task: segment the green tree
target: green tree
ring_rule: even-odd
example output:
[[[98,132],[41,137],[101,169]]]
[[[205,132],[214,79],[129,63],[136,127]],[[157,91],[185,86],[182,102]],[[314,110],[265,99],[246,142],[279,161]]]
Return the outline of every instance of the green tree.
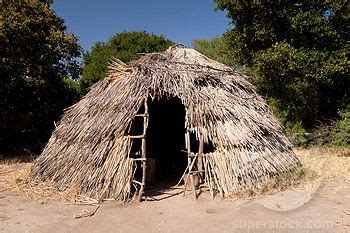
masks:
[[[2,151],[16,147],[28,147],[40,145],[47,140],[54,126],[54,121],[58,120],[64,108],[72,104],[78,97],[76,85],[72,78],[77,79],[80,74],[80,67],[75,58],[80,56],[81,50],[74,35],[68,33],[63,20],[55,15],[54,11],[47,4],[40,1],[10,1],[0,9],[2,20],[2,25],[0,33],[0,97],[0,147]]]
[[[339,108],[346,106],[349,101],[350,80],[349,75],[349,35],[348,31],[349,25],[349,4],[344,0],[335,1],[323,0],[306,1],[302,0],[275,0],[265,1],[243,0],[232,1],[224,0],[215,0],[219,9],[228,11],[228,15],[232,20],[234,27],[225,33],[229,47],[235,61],[248,67],[248,74],[252,75],[253,81],[261,93],[267,97],[270,103],[284,122],[300,123],[305,127],[312,127],[316,121],[334,116]]]
[[[233,54],[232,50],[229,49],[228,44],[225,37],[223,36],[216,36],[209,40],[205,39],[194,39],[193,42],[193,48],[204,55],[215,60],[227,65],[230,66],[242,69],[242,67],[237,65],[234,60],[233,58]]]
[[[128,62],[137,58],[141,53],[160,52],[166,50],[169,46],[175,44],[171,41],[166,39],[162,36],[159,36],[142,31],[136,31],[132,32],[125,32],[119,33],[111,37],[108,42],[98,42],[92,47],[91,51],[86,53],[83,60],[83,70],[81,82],[82,87],[85,91],[93,84],[106,76],[108,63],[112,57],[117,58],[124,62]]]

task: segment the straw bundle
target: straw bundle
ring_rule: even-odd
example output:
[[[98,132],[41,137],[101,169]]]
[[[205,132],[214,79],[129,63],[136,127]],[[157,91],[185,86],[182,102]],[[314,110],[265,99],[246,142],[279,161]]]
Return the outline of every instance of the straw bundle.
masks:
[[[173,95],[180,99],[186,110],[185,125],[186,130],[204,138],[204,143],[212,143],[216,151],[207,155],[206,165],[215,178],[217,188],[225,195],[232,193],[247,185],[257,186],[264,179],[279,172],[293,170],[299,163],[281,125],[269,109],[265,101],[257,94],[256,90],[240,72],[208,58],[192,49],[176,44],[163,53],[154,53],[145,55],[128,66],[116,60],[111,63],[109,76],[95,84],[87,95],[79,102],[67,109],[45,148],[34,164],[32,177],[55,183],[59,190],[72,186],[78,187],[80,193],[94,198],[113,198],[123,200],[130,199],[134,168],[130,153],[132,141],[126,137],[128,128],[147,96],[162,98]]]

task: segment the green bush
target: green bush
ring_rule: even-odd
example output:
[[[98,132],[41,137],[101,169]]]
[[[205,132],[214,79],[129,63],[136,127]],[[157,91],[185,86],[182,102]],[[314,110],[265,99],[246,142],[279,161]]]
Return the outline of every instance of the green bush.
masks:
[[[332,135],[334,139],[331,144],[332,146],[339,147],[349,147],[350,145],[350,110],[349,108],[345,110],[339,112],[340,117],[342,117],[335,123],[336,127],[334,131],[332,131]]]
[[[349,147],[350,145],[350,112],[349,108],[339,111],[337,119],[332,119],[328,121],[321,123],[314,128],[308,131],[303,128],[301,122],[295,123],[288,122],[284,125],[286,125],[286,131],[288,135],[294,146],[309,147],[314,146]]]
[[[302,126],[301,122],[294,123],[288,122],[287,121],[285,128],[286,126],[286,131],[288,135],[294,146],[296,146],[307,147],[310,141],[310,139],[307,132],[306,131]]]

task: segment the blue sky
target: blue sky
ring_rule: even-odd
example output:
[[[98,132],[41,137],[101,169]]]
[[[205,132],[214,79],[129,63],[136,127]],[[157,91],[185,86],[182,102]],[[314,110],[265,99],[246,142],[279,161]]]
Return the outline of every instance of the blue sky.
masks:
[[[233,25],[229,25],[229,19],[225,17],[226,13],[221,11],[215,12],[214,10],[216,6],[213,0],[113,0],[86,1],[80,0],[56,0],[52,6],[56,13],[65,20],[68,30],[78,36],[80,42],[84,50],[89,50],[94,43],[98,41],[106,41],[113,35],[122,31],[145,30],[151,33],[162,35],[176,42],[191,46],[194,38],[204,38],[208,39],[216,35],[220,35]]]

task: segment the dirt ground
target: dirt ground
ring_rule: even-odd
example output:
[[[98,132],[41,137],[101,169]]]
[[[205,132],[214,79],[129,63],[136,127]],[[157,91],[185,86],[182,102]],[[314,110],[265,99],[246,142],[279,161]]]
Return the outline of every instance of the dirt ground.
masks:
[[[85,210],[95,210],[97,206],[76,204],[54,195],[47,190],[45,195],[34,189],[24,189],[21,185],[22,181],[20,177],[24,177],[32,164],[30,161],[0,161],[0,232],[350,232],[350,150],[318,149],[295,149],[308,175],[302,184],[277,193],[261,195],[253,198],[222,199],[218,198],[213,200],[206,194],[201,195],[195,202],[190,195],[183,197],[180,189],[163,190],[163,192],[141,203],[129,203],[121,204],[112,201],[101,205],[93,216],[76,219],[75,216]]]

